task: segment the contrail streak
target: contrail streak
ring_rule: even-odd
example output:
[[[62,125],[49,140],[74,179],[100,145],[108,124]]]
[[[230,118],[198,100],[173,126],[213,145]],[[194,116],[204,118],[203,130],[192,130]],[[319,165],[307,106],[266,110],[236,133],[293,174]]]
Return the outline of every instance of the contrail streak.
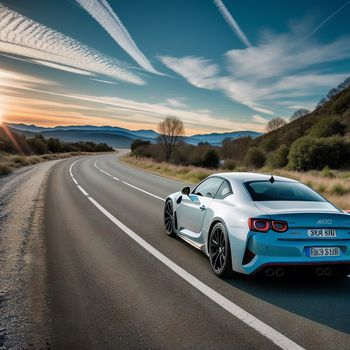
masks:
[[[242,43],[248,47],[252,46],[250,42],[246,36],[241,29],[236,21],[230,13],[224,4],[222,0],[214,0],[214,2],[217,7],[227,23],[233,31],[241,41]]]
[[[117,79],[140,85],[144,84],[144,81],[137,75],[128,70],[125,64],[116,59],[105,55],[85,45],[74,39],[34,21],[0,4],[0,52],[28,57],[33,59],[56,63],[56,68],[59,69],[59,65],[64,65],[86,71],[105,75]]]
[[[117,44],[127,52],[139,65],[141,67],[147,71],[156,74],[161,74],[156,70],[145,56],[140,50],[123,24],[106,0],[77,0],[75,1],[81,5],[104,29],[114,40]]]
[[[305,40],[312,36],[313,35],[325,24],[340,12],[348,5],[350,4],[350,1],[348,1],[345,3],[334,12],[325,19],[310,33],[305,37],[302,39]]]

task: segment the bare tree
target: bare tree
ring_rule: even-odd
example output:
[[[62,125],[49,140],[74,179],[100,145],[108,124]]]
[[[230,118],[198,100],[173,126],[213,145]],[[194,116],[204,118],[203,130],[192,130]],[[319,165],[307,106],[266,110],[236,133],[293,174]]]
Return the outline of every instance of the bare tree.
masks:
[[[183,136],[185,132],[185,129],[182,121],[175,117],[168,117],[158,124],[158,130],[160,134],[160,140],[163,145],[164,149],[165,157],[166,161],[169,161],[174,148],[179,137]]]
[[[302,117],[310,113],[309,109],[301,108],[297,110],[291,115],[290,120],[291,121],[298,119],[301,117]]]
[[[266,127],[267,131],[270,132],[278,129],[283,126],[287,124],[285,120],[284,119],[279,117],[274,117],[276,118],[271,119],[268,123]]]

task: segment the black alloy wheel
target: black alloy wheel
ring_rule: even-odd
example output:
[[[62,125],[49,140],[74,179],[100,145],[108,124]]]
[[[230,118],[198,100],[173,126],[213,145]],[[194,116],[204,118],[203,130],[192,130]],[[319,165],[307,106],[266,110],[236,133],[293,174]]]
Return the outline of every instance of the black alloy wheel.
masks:
[[[208,249],[209,247],[209,257],[211,266],[214,272],[217,276],[224,277],[232,276],[233,272],[232,270],[231,255],[229,241],[225,226],[219,222],[213,228],[210,235]]]
[[[174,236],[176,235],[175,228],[175,216],[171,199],[168,199],[165,204],[164,211],[164,220],[165,230],[168,236]]]

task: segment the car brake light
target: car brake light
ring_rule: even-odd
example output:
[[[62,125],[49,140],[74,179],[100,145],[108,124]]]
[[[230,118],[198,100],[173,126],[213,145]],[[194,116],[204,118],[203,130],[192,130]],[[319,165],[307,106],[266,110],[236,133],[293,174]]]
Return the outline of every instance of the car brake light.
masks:
[[[274,220],[263,219],[249,218],[248,223],[249,229],[253,231],[262,232],[266,232],[272,229],[277,232],[281,233],[287,231],[288,229],[288,224],[286,221]]]
[[[248,223],[250,230],[254,231],[263,232],[267,232],[270,228],[270,221],[265,219],[259,219],[249,218]]]
[[[280,221],[272,220],[272,227],[274,231],[279,232],[284,232],[288,230],[288,223],[285,221]]]

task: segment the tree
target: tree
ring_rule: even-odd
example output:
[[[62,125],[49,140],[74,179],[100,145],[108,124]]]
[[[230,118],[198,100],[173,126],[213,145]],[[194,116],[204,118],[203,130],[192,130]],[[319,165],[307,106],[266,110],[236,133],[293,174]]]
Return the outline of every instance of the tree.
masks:
[[[286,145],[282,145],[270,155],[268,160],[268,164],[273,168],[281,168],[285,167],[288,163],[288,159],[289,149]]]
[[[290,121],[292,121],[300,118],[301,117],[302,117],[310,113],[309,109],[301,108],[297,110],[292,114],[291,118],[290,116]]]
[[[219,167],[220,161],[219,157],[217,153],[214,149],[210,149],[205,153],[203,163],[202,163],[204,167],[213,169],[217,169]]]
[[[287,124],[285,120],[284,119],[279,117],[274,117],[276,118],[271,119],[268,123],[266,128],[268,132],[270,132],[278,129],[283,126]]]
[[[265,155],[256,147],[250,147],[245,157],[245,161],[248,166],[251,166],[256,169],[264,166],[266,159]]]
[[[131,143],[130,147],[132,152],[133,152],[138,148],[144,146],[148,146],[150,145],[150,141],[145,141],[140,139],[136,139]]]
[[[160,135],[160,142],[162,143],[166,161],[169,161],[172,153],[177,142],[179,137],[183,136],[185,132],[184,126],[182,121],[175,117],[167,117],[166,119],[159,123],[158,128]]]
[[[318,103],[316,107],[316,108],[320,108],[321,107],[326,103],[328,102],[327,98],[323,97]]]

